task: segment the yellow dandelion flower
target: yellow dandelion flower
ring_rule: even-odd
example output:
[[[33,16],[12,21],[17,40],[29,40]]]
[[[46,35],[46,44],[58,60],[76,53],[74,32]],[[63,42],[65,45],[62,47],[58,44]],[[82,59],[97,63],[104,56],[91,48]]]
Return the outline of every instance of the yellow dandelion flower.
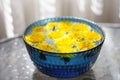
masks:
[[[72,27],[71,29],[72,25],[72,23],[68,21],[64,21],[66,22],[60,22],[58,26],[58,29],[61,31],[67,32],[71,31]]]
[[[73,39],[68,37],[64,38],[63,38],[56,40],[55,40],[54,44],[55,42],[55,46],[71,46],[72,47],[75,43]]]
[[[102,37],[100,34],[94,31],[87,31],[89,32],[85,32],[84,35],[87,40],[95,41],[99,41]]]
[[[94,42],[90,41],[82,41],[84,42],[79,42],[77,43],[77,47],[78,51],[82,51],[90,49],[96,46]]]
[[[43,43],[41,42],[45,41],[46,37],[45,35],[41,33],[42,34],[38,33],[33,33],[35,34],[32,34],[25,36],[25,40],[29,43]]]
[[[83,33],[77,32],[73,32],[68,35],[68,36],[73,39],[77,41],[78,39],[80,41],[84,38]]]
[[[79,23],[81,24],[77,23],[73,25],[73,30],[76,31],[83,31],[81,32],[85,31],[89,31],[90,29],[90,28],[87,24]]]
[[[43,44],[38,44],[37,48],[41,50],[52,52],[50,51],[54,51],[53,45],[52,47],[50,44],[46,43],[41,43]]]
[[[30,37],[32,36],[30,35],[28,35],[24,37],[26,42],[31,45],[35,45],[36,44],[32,42]]]
[[[53,39],[57,39],[60,38],[64,36],[64,32],[62,31],[52,31],[54,32],[50,32],[48,35],[49,38],[55,40]]]
[[[48,30],[53,30],[58,27],[59,23],[60,22],[51,22],[47,24],[45,28]]]
[[[33,33],[42,32],[46,32],[45,28],[42,26],[36,26],[38,27],[34,27],[32,30]]]
[[[67,46],[63,45],[65,46],[59,47],[55,50],[60,53],[66,53],[75,52],[77,50],[74,48],[69,47],[71,46]]]

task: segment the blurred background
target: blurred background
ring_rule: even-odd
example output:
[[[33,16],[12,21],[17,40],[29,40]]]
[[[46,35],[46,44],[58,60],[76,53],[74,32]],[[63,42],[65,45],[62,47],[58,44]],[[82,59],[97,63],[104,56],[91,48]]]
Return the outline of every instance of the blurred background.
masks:
[[[86,18],[93,21],[100,23],[120,23],[120,0],[0,0],[0,39],[7,38],[16,37],[14,36],[22,35],[25,29],[29,24],[38,20],[50,17],[61,16],[72,16]]]

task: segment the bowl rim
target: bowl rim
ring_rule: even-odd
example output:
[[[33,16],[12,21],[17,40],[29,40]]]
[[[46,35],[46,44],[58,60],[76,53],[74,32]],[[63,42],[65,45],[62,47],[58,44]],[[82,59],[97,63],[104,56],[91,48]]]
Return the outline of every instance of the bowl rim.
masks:
[[[66,16],[63,16],[59,17],[54,17],[42,19],[36,21],[28,25],[25,29],[24,33],[22,37],[24,42],[31,47],[40,51],[43,52],[51,54],[63,54],[61,55],[68,54],[81,54],[81,53],[90,51],[98,47],[104,43],[105,39],[105,34],[104,30],[99,26],[101,25],[99,25],[93,21],[89,20],[85,18],[78,17]],[[92,48],[86,50],[74,52],[70,52],[66,53],[62,52],[63,53],[57,52],[52,52],[51,50],[51,52],[39,49],[27,43],[24,37],[25,37],[25,34],[28,28],[32,25],[41,21],[44,21],[54,19],[65,19],[63,18],[68,19],[74,19],[78,20],[76,19],[83,20],[96,26],[99,28],[103,35],[101,36],[103,36],[102,39],[98,45]]]

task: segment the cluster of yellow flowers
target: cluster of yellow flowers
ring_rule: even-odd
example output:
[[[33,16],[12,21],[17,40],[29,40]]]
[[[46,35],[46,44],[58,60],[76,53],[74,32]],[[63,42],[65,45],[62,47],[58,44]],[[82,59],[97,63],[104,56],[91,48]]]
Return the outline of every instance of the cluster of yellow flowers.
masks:
[[[25,39],[27,43],[41,50],[52,52],[66,53],[70,53],[75,52],[87,50],[92,48],[96,46],[97,44],[95,43],[99,41],[100,39],[101,41],[102,36],[97,32],[93,30],[92,30],[90,26],[84,23],[73,23],[69,21],[64,21],[62,22],[51,22],[47,24],[44,26],[37,26],[32,29],[32,33],[25,36]]]

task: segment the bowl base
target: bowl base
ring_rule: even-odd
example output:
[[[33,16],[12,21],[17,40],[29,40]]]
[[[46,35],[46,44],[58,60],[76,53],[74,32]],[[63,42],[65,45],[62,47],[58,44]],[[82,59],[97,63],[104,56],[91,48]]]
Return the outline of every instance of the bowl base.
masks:
[[[83,74],[89,70],[88,67],[84,67],[76,69],[57,69],[45,68],[41,67],[43,68],[38,68],[38,70],[39,70],[43,73],[49,76],[59,78],[73,78],[79,76]]]

